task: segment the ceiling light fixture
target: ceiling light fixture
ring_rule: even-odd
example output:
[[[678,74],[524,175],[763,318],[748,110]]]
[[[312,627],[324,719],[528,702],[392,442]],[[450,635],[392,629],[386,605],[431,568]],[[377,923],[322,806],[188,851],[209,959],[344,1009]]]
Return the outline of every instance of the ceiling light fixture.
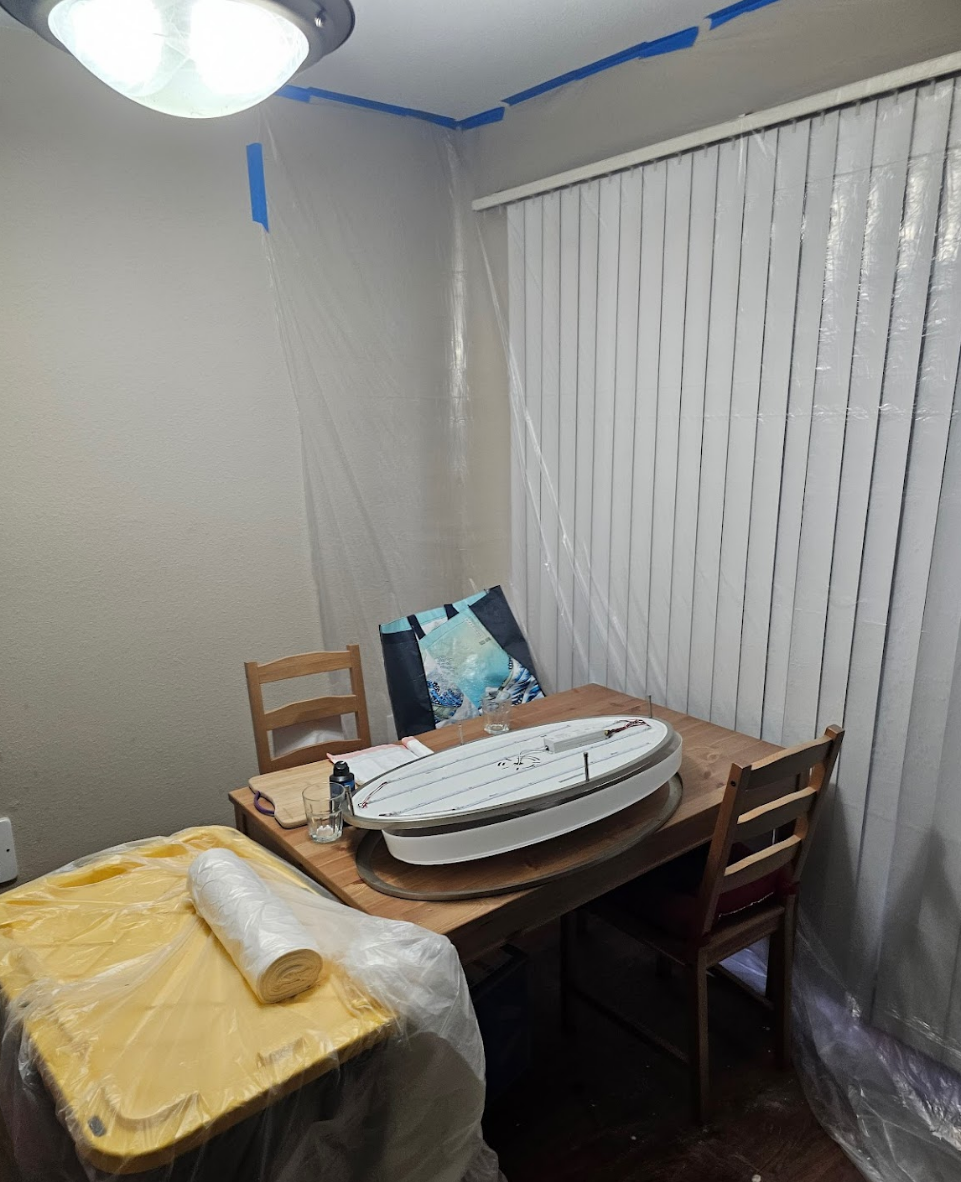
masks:
[[[116,91],[141,104],[174,116],[201,118],[223,116],[254,106],[285,84],[296,73],[342,45],[353,29],[354,13],[349,0],[201,0],[0,0],[0,7],[53,44],[67,49],[83,66]]]

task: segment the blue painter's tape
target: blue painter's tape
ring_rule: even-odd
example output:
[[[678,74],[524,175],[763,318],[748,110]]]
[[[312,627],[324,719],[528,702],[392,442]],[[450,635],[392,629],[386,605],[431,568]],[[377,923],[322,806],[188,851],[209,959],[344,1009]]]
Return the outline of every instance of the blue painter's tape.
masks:
[[[737,2],[726,7],[709,14],[710,28],[714,29],[744,14],[764,7],[776,2],[776,0],[737,0]]]
[[[656,56],[692,47],[697,39],[699,31],[698,26],[692,26],[653,41],[642,43],[639,49],[638,58],[644,58]]]
[[[636,60],[641,55],[641,51],[647,43],[642,43],[632,46],[571,72],[573,76],[572,80],[578,80],[604,71],[632,60]]]
[[[662,55],[693,46],[698,36],[698,28],[693,26],[654,40],[640,43],[522,91],[503,100],[505,104],[512,106],[550,91],[630,61]],[[461,120],[420,110],[313,87],[287,85],[277,91],[276,96],[306,103],[315,98],[398,116],[418,119],[453,130],[466,130],[498,122],[504,119],[504,106],[496,107]],[[722,23],[745,11],[771,3],[776,0],[740,0],[737,4],[713,14],[712,21]]]
[[[657,56],[693,46],[698,36],[698,28],[693,26],[649,42],[643,42],[542,83],[504,99],[505,104],[513,106],[570,83],[585,78],[630,61]]]
[[[505,98],[503,102],[511,106],[518,104],[558,88],[583,76],[580,71],[572,71]]]
[[[507,105],[515,105],[565,85],[638,58],[642,48],[649,43],[641,43],[546,81],[503,100]]]
[[[457,129],[457,121],[453,118],[419,110],[371,100],[338,92],[334,92],[311,87],[310,96],[348,105],[395,115],[414,118],[433,123],[451,129]]]
[[[251,213],[253,221],[262,225],[265,230],[269,232],[269,227],[262,144],[258,142],[249,144],[246,148],[251,209]]]
[[[458,130],[467,130],[502,121],[505,113],[505,109],[502,105],[458,121],[457,126]]]
[[[309,103],[312,97],[310,88],[307,88],[288,84],[280,88],[276,93],[277,96],[305,103]]]

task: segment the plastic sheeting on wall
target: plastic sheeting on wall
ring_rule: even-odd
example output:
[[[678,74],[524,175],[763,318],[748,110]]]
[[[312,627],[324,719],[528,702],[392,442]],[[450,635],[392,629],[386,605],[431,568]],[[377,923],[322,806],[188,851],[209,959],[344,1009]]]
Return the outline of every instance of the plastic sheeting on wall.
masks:
[[[485,505],[471,494],[471,399],[467,374],[467,290],[463,181],[451,133],[430,124],[330,106],[322,110],[289,103],[278,113],[263,107],[271,232],[265,238],[281,336],[302,427],[308,513],[324,644],[331,648],[361,643],[371,721],[376,740],[393,737],[376,630],[380,622],[461,598],[481,586],[472,576],[473,551],[485,525]],[[501,571],[484,571],[494,583]]]
[[[513,602],[547,686],[558,689],[593,679],[783,744],[809,739],[833,721],[848,728],[837,783],[807,870],[803,903],[848,1001],[833,1013],[860,1051],[838,1059],[840,1041],[823,1038],[815,992],[805,993],[811,1038],[827,1069],[808,1078],[819,1097],[846,1088],[858,1160],[882,1177],[936,1177],[942,1145],[961,1169],[959,1085],[944,1089],[942,1071],[961,1071],[961,792],[959,788],[961,475],[956,419],[961,343],[961,86],[950,80],[908,89],[508,206],[509,335],[513,420]],[[906,1098],[905,1059],[878,1050],[890,1035],[912,1060],[918,1102],[877,1110],[865,1081],[879,1073]],[[919,1173],[900,1172],[894,1122],[910,1125]],[[819,1109],[844,1144],[836,1109],[826,1099]]]
[[[327,1182],[498,1182],[496,1158],[479,1137],[485,1092],[483,1048],[462,968],[450,941],[416,926],[367,916],[330,898],[280,860],[233,829],[210,827],[116,847],[11,891],[0,899],[0,992],[3,998],[0,1082],[3,1110],[24,1182],[97,1182],[119,1176],[162,1182],[202,1178],[252,1182],[291,1182],[321,1177]],[[231,849],[295,915],[325,961],[317,986],[279,1005],[261,1004],[189,900],[187,870],[204,851]]]
[[[961,1150],[958,1116],[961,1105],[961,1076],[875,1027],[839,979],[827,953],[807,923],[802,923],[795,956],[794,1057],[807,1097],[817,1117],[873,1182],[951,1182],[958,1177],[958,1161]],[[764,944],[743,951],[725,962],[725,966],[758,991],[765,992],[767,962]]]

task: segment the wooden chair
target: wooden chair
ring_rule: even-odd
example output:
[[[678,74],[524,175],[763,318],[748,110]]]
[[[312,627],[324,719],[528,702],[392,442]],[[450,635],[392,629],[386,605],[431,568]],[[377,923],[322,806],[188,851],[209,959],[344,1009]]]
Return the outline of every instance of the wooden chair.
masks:
[[[709,969],[740,986],[774,1010],[775,1050],[779,1066],[790,1065],[791,987],[798,882],[810,845],[810,840],[843,739],[843,730],[831,725],[822,739],[789,749],[748,766],[732,765],[715,832],[705,857],[702,849],[660,867],[597,901],[587,909],[656,950],[658,976],[669,976],[672,963],[683,966],[691,988],[688,1055],[659,1035],[626,1019],[572,982],[576,929],[574,916],[565,917],[562,932],[562,982],[564,991],[584,998],[621,1025],[690,1066],[693,1116],[700,1124],[707,1118],[709,1099],[708,1007],[707,978]],[[721,961],[770,936],[766,997],[761,997],[720,966]],[[765,836],[769,843],[758,847]]]
[[[246,662],[245,667],[259,769],[262,774],[322,760],[327,754],[339,754],[369,747],[371,741],[359,646],[350,644],[345,651],[309,653],[281,658],[268,663]],[[346,669],[350,670],[351,694],[302,700],[270,710],[264,710],[262,686],[269,683]],[[357,738],[327,741],[274,755],[269,732],[286,727],[350,714],[356,717]]]

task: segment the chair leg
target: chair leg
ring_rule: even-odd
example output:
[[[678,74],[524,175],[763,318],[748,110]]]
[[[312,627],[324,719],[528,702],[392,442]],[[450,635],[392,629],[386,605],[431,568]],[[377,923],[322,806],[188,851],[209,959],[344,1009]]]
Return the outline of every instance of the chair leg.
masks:
[[[688,972],[690,988],[690,1061],[693,1118],[697,1124],[706,1123],[709,1111],[709,1065],[707,967],[699,957],[697,963],[691,966]]]
[[[657,952],[655,962],[655,975],[657,979],[664,980],[670,980],[672,975],[672,962],[668,957]]]
[[[796,914],[793,898],[787,906],[780,928],[772,939],[770,955],[775,975],[775,1024],[775,1057],[779,1068],[788,1069],[791,1063],[792,1001],[792,987]]]

